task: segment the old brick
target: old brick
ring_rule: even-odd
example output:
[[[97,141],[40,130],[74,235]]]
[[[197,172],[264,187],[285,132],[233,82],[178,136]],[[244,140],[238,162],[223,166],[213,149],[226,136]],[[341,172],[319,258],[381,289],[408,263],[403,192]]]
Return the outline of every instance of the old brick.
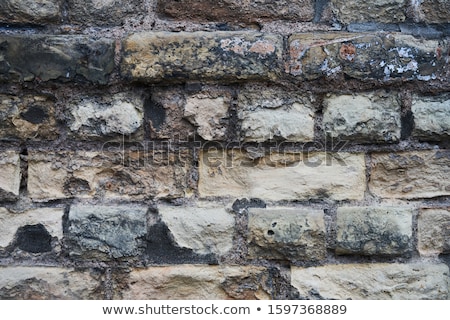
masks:
[[[414,119],[414,124],[413,135],[421,140],[432,140],[437,141],[450,138],[450,95],[440,95],[438,96],[432,96],[428,97],[420,96],[414,96],[412,104],[412,111]]]
[[[20,162],[20,158],[18,153],[14,151],[2,151],[0,154],[0,200],[15,200],[18,198],[19,194],[21,175]]]
[[[141,206],[89,206],[77,205],[70,208],[68,224],[67,241],[70,246],[67,248],[72,256],[77,257],[101,259],[130,257],[137,256],[143,253],[145,249],[145,243],[144,239],[147,231],[146,215],[148,208]]]
[[[425,263],[407,264],[394,263],[394,264],[359,264],[330,265],[321,267],[303,268],[292,268],[292,285],[297,288],[301,297],[306,298],[311,298],[319,296],[323,299],[332,299],[345,300],[349,299],[358,300],[414,300],[429,299],[433,300],[448,299],[449,289],[448,285],[449,268],[444,264],[429,264]]]
[[[107,26],[119,26],[123,24],[126,18],[136,14],[142,13],[144,9],[143,1],[139,0],[80,0],[68,0],[68,9],[69,19],[72,23],[89,25],[90,26],[94,25]]]
[[[405,0],[380,0],[372,1],[350,0],[345,1],[343,0],[331,0],[332,9],[338,21],[344,24],[363,22],[397,23],[405,21],[407,7],[409,3]]]
[[[177,245],[180,247],[192,249],[196,254],[211,254],[224,255],[231,249],[233,244],[234,224],[235,224],[233,215],[229,213],[222,207],[211,207],[210,205],[201,203],[197,206],[193,207],[173,207],[161,205],[158,207],[162,220],[168,227]]]
[[[248,142],[252,141],[256,142],[260,142],[277,139],[282,139],[287,141],[304,142],[308,142],[314,140],[314,108],[312,107],[311,98],[292,92],[287,92],[275,89],[255,90],[240,90],[238,98],[238,115],[240,122],[241,131],[240,135],[242,140]]]
[[[374,194],[383,198],[403,198],[407,199],[422,198],[428,198],[440,196],[450,195],[450,186],[448,181],[448,177],[450,173],[450,152],[446,150],[430,151],[413,151],[394,153],[384,153],[372,154],[372,168],[371,177],[369,183],[369,190]]]
[[[281,209],[259,209],[253,208],[249,210],[248,233],[247,237],[249,245],[249,257],[254,259],[258,258],[291,260],[314,261],[324,259],[326,254],[326,234],[323,213],[321,210],[312,210],[288,208]]]
[[[422,256],[433,256],[450,253],[450,208],[442,209],[421,209],[418,220],[418,250]]]
[[[84,97],[78,97],[70,102],[68,107],[70,114],[68,121],[69,128],[76,136],[87,140],[98,137],[125,135],[132,135],[136,136],[143,135],[143,123],[144,121],[143,98],[137,95],[120,93],[115,95]]]
[[[203,150],[200,155],[199,168],[199,193],[201,197],[237,197],[260,198],[266,200],[301,200],[330,198],[335,200],[354,199],[362,199],[365,191],[365,164],[364,155],[360,154],[340,153],[327,153],[321,152],[308,154],[294,153],[280,153],[274,152],[253,161],[245,152],[233,150],[224,151],[220,150]]]
[[[114,66],[114,44],[113,40],[103,39],[96,40],[85,36],[72,36],[34,35],[0,35],[0,82],[45,81],[51,80],[88,82],[106,84]]]
[[[167,0],[165,1],[158,1],[158,11],[163,14],[175,19],[203,21],[215,21],[237,23],[242,22],[246,23],[264,20],[291,20],[296,22],[301,21],[311,21],[314,16],[313,0],[294,0],[288,1],[284,0],[278,1],[256,0],[245,1],[229,0]]]
[[[216,32],[212,33],[204,32],[185,33],[149,32],[132,34],[123,42],[124,56],[121,65],[121,69],[123,76],[132,80],[146,82],[202,80],[213,80],[220,79],[224,81],[248,80],[255,79],[267,80],[276,78],[282,55],[282,41],[281,37],[256,33]]]
[[[419,20],[430,24],[437,23],[448,23],[450,20],[450,2],[447,0],[423,0],[419,2],[418,12],[418,16]]]
[[[13,24],[31,24],[44,25],[50,23],[59,23],[62,17],[61,12],[61,8],[62,0],[4,0],[0,4],[0,23]]]
[[[411,252],[412,236],[412,210],[407,208],[393,207],[340,207],[337,211],[337,230],[336,253],[341,254],[383,255],[399,255]]]
[[[184,196],[187,185],[186,179],[191,161],[189,153],[182,151],[178,154],[174,154],[156,150],[130,151],[124,150],[112,142],[110,147],[105,143],[103,152],[84,151],[42,152],[31,150],[29,154],[28,169],[28,189],[30,197],[36,201],[43,201],[68,198],[84,198],[99,197],[138,200],[153,198],[175,198]]]
[[[17,243],[19,239],[14,239],[15,236],[20,228],[37,226],[40,225],[47,231],[50,236],[56,238],[57,241],[61,242],[63,237],[62,222],[64,211],[62,208],[45,208],[33,209],[18,213],[14,213],[5,208],[0,208],[0,247],[6,248],[9,245],[14,245],[25,251],[36,253],[40,252],[39,247],[42,247],[44,242],[48,240],[43,237],[38,233],[29,232],[29,236],[21,242],[29,242],[27,243]],[[47,245],[50,246],[50,240]]]
[[[187,97],[185,106],[184,115],[191,123],[197,127],[197,132],[204,140],[224,140],[228,128],[227,125],[229,116],[228,111],[230,103],[230,97],[211,97],[200,94],[196,95]]]
[[[444,56],[449,50],[448,42],[435,40],[419,40],[410,35],[395,33],[366,34],[362,33],[332,33],[328,34],[300,34],[292,35],[289,39],[289,60],[286,65],[286,72],[301,79],[335,78],[342,75],[359,80],[370,80],[393,81],[397,80],[408,81],[416,80],[427,81],[441,78],[446,80],[445,67],[448,63]]]
[[[82,300],[105,299],[105,293],[101,286],[102,276],[88,271],[77,271],[71,268],[43,267],[19,267],[0,267],[0,299],[29,300]]]
[[[215,299],[270,299],[269,289],[264,286],[264,279],[268,279],[268,273],[265,268],[252,266],[246,267],[230,267],[183,265],[181,266],[159,267],[155,267],[144,269],[134,269],[130,274],[127,289],[117,293],[120,298],[125,299],[139,300],[143,299],[160,300],[165,300],[176,299],[180,300]]]
[[[17,139],[24,140],[55,140],[58,136],[58,130],[56,125],[55,112],[55,106],[53,101],[49,97],[36,95],[17,96],[0,94],[0,140],[13,140]]]
[[[397,142],[400,138],[400,102],[394,93],[388,93],[383,91],[351,95],[330,95],[324,99],[323,124],[324,129],[329,137],[360,142]]]

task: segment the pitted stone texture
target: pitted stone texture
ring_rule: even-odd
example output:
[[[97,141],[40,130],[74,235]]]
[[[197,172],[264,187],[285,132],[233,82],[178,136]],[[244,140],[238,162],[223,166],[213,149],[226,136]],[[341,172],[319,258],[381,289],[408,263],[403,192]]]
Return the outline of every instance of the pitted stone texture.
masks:
[[[282,51],[282,37],[257,33],[219,32],[210,33],[206,32],[181,33],[153,32],[144,32],[131,35],[123,42],[124,56],[121,65],[121,71],[123,76],[134,81],[148,82],[202,80],[214,80],[220,79],[224,81],[249,80],[268,80],[276,78],[280,66]]]
[[[349,199],[360,200],[364,197],[365,187],[365,160],[363,154],[337,153],[324,153],[320,152],[308,154],[292,153],[274,153],[252,160],[247,153],[234,150],[203,150],[200,155],[199,164],[199,193],[201,197],[243,197],[277,201],[282,200],[294,200],[327,199],[340,200]]]
[[[169,300],[173,299],[182,300],[238,299],[239,300],[248,299],[255,300],[270,299],[270,289],[265,286],[266,281],[268,281],[270,276],[265,268],[249,266],[250,267],[230,267],[183,265],[181,266],[159,267],[154,267],[146,269],[134,269],[129,276],[127,289],[123,290],[120,298],[128,300]]]
[[[71,206],[69,214],[67,240],[69,245],[67,249],[70,250],[70,255],[90,259],[126,258],[141,255],[145,249],[145,243],[144,239],[147,231],[147,208],[142,206],[91,206],[78,205]]]
[[[0,299],[11,300],[84,300],[105,299],[105,293],[100,285],[104,280],[102,275],[87,271],[78,271],[71,268],[43,267],[0,267]]]
[[[239,91],[238,102],[238,116],[240,121],[241,133],[241,140],[248,142],[260,142],[279,139],[296,142],[308,142],[314,140],[314,107],[313,109],[311,98],[296,93],[273,89],[256,90],[250,89]]]
[[[31,35],[0,35],[0,82],[21,82],[58,80],[64,82],[68,81],[85,82],[100,84],[106,84],[114,67],[114,41],[107,39],[96,40],[87,36],[47,35],[29,34]]]
[[[162,220],[168,227],[173,237],[176,244],[180,247],[192,249],[196,254],[209,254],[224,255],[231,249],[233,244],[234,228],[235,223],[233,215],[229,213],[222,207],[210,207],[210,205],[201,205],[194,207],[173,207],[162,205],[158,207]]]
[[[20,158],[18,152],[12,151],[1,151],[0,154],[0,200],[16,200],[19,195],[20,183],[21,179]]]
[[[26,95],[22,96],[12,95],[0,94],[0,140],[52,140],[56,139],[59,135],[55,117],[55,103],[50,97],[35,95]]]
[[[68,0],[68,13],[70,22],[77,24],[82,24],[92,26],[118,26],[122,25],[127,17],[142,13],[144,9],[143,1],[139,0]]]
[[[273,259],[311,261],[316,261],[324,259],[326,255],[326,234],[323,211],[319,210],[296,209],[292,208],[262,209],[253,208],[249,210],[248,233],[247,238],[249,245],[248,257],[254,259],[262,258],[269,259]]]
[[[58,23],[62,19],[61,8],[62,0],[3,0],[0,3],[0,23],[11,24],[30,24],[45,25],[49,23]]]
[[[425,263],[407,264],[375,264],[346,264],[307,268],[292,268],[291,274],[293,286],[298,289],[300,297],[307,299],[319,296],[323,299],[351,300],[415,300],[428,299],[433,300],[448,299],[449,291],[449,268],[444,264],[429,264]]]
[[[25,226],[42,225],[47,231],[51,237],[55,237],[58,241],[62,241],[63,235],[63,218],[64,212],[63,208],[41,208],[28,210],[24,212],[15,213],[5,208],[0,208],[0,247],[5,248],[13,242],[18,229]]]
[[[400,118],[400,102],[395,94],[382,91],[371,92],[373,93],[349,95],[330,95],[324,99],[323,124],[325,132],[333,139],[348,140],[366,143],[381,142],[397,142],[400,138],[400,129],[401,125]]]
[[[422,96],[414,96],[411,109],[414,117],[414,124],[413,135],[421,140],[425,140],[437,141],[450,138],[450,95],[444,94],[445,95],[432,96],[428,97]]]
[[[436,256],[440,254],[446,254],[450,253],[450,208],[444,208],[440,209],[421,209],[418,219],[418,250],[422,256]]]
[[[412,248],[412,208],[390,207],[341,207],[337,209],[337,220],[336,224],[337,228],[336,253],[341,254],[382,255],[400,255],[409,253]]]
[[[382,198],[401,198],[406,199],[429,198],[450,195],[450,184],[448,180],[450,173],[450,150],[411,151],[395,153],[376,153],[372,154],[372,167],[371,176],[369,182],[369,189],[373,194]]]
[[[174,19],[204,21],[215,21],[237,23],[241,22],[246,23],[264,20],[289,20],[297,22],[300,21],[311,21],[314,16],[314,4],[312,0],[294,0],[288,1],[284,0],[278,1],[256,0],[245,1],[229,0],[168,0],[164,1],[158,1],[158,11]]]
[[[366,34],[362,33],[330,33],[328,34],[297,34],[290,37],[288,43],[289,57],[286,67],[286,71],[300,80],[309,80],[325,78],[334,78],[341,79],[345,76],[360,80],[372,80],[388,82],[399,81],[410,81],[414,80],[427,81],[434,79],[447,79],[445,72],[448,62],[445,58],[449,51],[449,45],[447,40],[442,41],[434,40],[419,40],[410,35],[395,33]]]
[[[112,143],[104,143],[104,152],[80,151],[43,152],[30,150],[28,158],[28,186],[29,196],[35,201],[44,201],[69,198],[113,198],[125,200],[140,200],[156,198],[175,198],[184,197],[188,186],[187,176],[192,162],[190,153],[185,149],[176,154],[169,153],[165,151],[153,150],[142,151],[124,150],[122,146]]]
[[[331,0],[332,10],[336,16],[337,20],[344,24],[363,22],[399,23],[405,21],[407,8],[410,3],[406,0],[378,0],[372,1],[350,0],[345,1],[343,0]]]
[[[222,140],[225,138],[228,127],[228,120],[229,116],[228,111],[230,105],[230,101],[229,97],[209,97],[208,95],[200,94],[187,97],[184,111],[184,115],[191,123],[197,127],[197,132],[203,139],[211,141],[214,140]]]
[[[124,135],[128,136],[134,134],[139,135],[139,131],[143,136],[143,121],[144,123],[143,101],[142,97],[131,94],[120,93],[110,96],[76,98],[78,99],[70,102],[69,111],[71,115],[68,121],[69,129],[76,135],[83,139],[87,139],[115,135]]]
[[[432,24],[439,23],[449,23],[450,19],[450,2],[447,0],[422,0],[419,2],[419,12],[418,16],[419,20],[428,23]]]

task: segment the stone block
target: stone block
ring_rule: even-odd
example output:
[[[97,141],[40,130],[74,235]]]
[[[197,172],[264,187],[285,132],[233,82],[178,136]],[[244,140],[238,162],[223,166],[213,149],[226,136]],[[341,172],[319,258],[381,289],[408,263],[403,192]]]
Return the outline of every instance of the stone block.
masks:
[[[72,257],[78,258],[95,259],[103,260],[107,259],[128,258],[138,256],[144,252],[146,244],[144,239],[147,231],[147,215],[148,208],[141,206],[99,206],[75,205],[70,208],[68,223],[67,239],[68,243],[67,249]]]
[[[233,150],[211,150],[202,150],[200,155],[199,168],[199,193],[201,197],[238,197],[257,198],[274,201],[289,200],[327,199],[340,200],[348,199],[361,200],[364,196],[365,188],[365,160],[363,154],[338,153],[327,153],[321,152],[305,154],[295,153],[279,153],[275,152],[255,159],[250,158],[246,152]]]
[[[377,91],[375,92],[351,95],[329,95],[324,100],[323,123],[324,131],[333,139],[347,140],[365,143],[373,143],[398,142],[400,138],[400,129],[401,125],[400,118],[400,101],[394,93],[390,93]]]
[[[450,151],[446,150],[429,150],[425,151],[409,151],[394,153],[374,153],[371,155],[372,159],[372,167],[371,176],[369,182],[369,189],[373,194],[382,198],[416,199],[427,198],[450,195],[450,185],[448,179],[450,172]]]
[[[247,32],[195,32],[191,33],[183,32],[178,33],[158,32],[144,32],[131,35],[123,41],[123,57],[121,65],[121,72],[124,77],[133,81],[152,83],[164,81],[174,82],[185,82],[191,80],[214,80],[221,79],[221,81],[256,80],[272,80],[276,78],[280,66],[282,54],[282,40],[279,36]]]
[[[106,84],[114,68],[114,41],[107,39],[95,39],[80,35],[54,35],[30,34],[28,35],[0,35],[0,82],[43,82],[54,80],[63,82],[72,81],[85,83]]]
[[[248,257],[254,259],[263,258],[268,259],[272,259],[310,261],[316,261],[324,259],[326,255],[326,233],[324,221],[323,211],[292,208],[261,209],[249,208],[248,233],[247,238],[249,246]]]
[[[337,219],[336,224],[337,228],[336,253],[341,254],[380,255],[400,255],[410,253],[412,246],[412,208],[390,207],[341,207],[337,209]]]
[[[405,264],[395,263],[391,264],[379,263],[371,264],[345,264],[306,268],[293,267],[291,272],[292,284],[299,292],[300,297],[305,299],[314,298],[345,300],[349,299],[356,300],[419,300],[423,299],[438,300],[448,300],[449,288],[449,268],[444,264],[431,264],[425,263]]]

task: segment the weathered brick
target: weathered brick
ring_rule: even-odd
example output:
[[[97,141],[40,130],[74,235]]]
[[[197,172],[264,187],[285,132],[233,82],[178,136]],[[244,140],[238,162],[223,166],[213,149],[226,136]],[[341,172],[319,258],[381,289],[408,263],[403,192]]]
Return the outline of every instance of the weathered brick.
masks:
[[[331,0],[331,4],[333,12],[340,23],[347,24],[361,22],[371,22],[392,23],[396,23],[405,21],[408,1],[404,0],[378,0],[372,1],[350,0],[345,1],[343,0]]]
[[[106,84],[114,66],[114,41],[106,39],[96,40],[86,36],[65,36],[30,34],[28,35],[0,35],[0,82],[45,81],[51,80],[88,82]]]
[[[99,206],[75,205],[70,208],[68,223],[68,231],[66,237],[69,252],[71,256],[93,259],[123,258],[127,258],[143,254],[145,247],[145,237],[147,230],[146,216],[148,208],[141,206]]]
[[[407,208],[395,207],[341,207],[337,209],[337,220],[336,224],[337,228],[336,253],[341,254],[382,255],[399,255],[409,253],[412,248],[412,210]]]
[[[123,150],[112,142],[110,147],[105,143],[103,152],[83,151],[41,152],[30,150],[28,158],[28,189],[30,197],[36,201],[43,201],[68,198],[84,198],[99,197],[138,200],[153,198],[175,198],[184,196],[187,185],[187,175],[190,168],[190,156],[186,149],[177,154],[154,150],[132,151]]]
[[[449,268],[444,264],[428,264],[424,263],[406,264],[393,263],[395,264],[346,264],[307,268],[292,268],[291,274],[293,287],[297,288],[301,297],[317,299],[317,295],[324,299],[330,299],[345,300],[349,299],[358,300],[414,300],[429,299],[433,300],[448,299],[449,291]]]
[[[21,175],[20,162],[20,158],[18,152],[12,151],[1,151],[0,154],[0,200],[15,200],[18,198],[19,194]]]
[[[31,24],[44,25],[50,23],[58,23],[62,20],[61,8],[62,0],[56,0],[3,0],[0,4],[0,23],[13,24]]]
[[[176,243],[179,247],[192,249],[196,254],[209,254],[224,255],[232,248],[235,222],[233,215],[229,213],[222,207],[212,207],[209,205],[200,203],[197,207],[172,207],[164,205],[157,206],[162,220],[166,224]]]
[[[375,195],[384,198],[404,198],[408,199],[421,198],[430,198],[440,196],[450,195],[450,185],[448,181],[448,177],[450,173],[450,151],[446,150],[440,150],[434,151],[430,150],[428,151],[411,151],[395,153],[376,153],[372,154],[372,167],[371,176],[369,182],[369,190]]]
[[[419,4],[418,11],[418,16],[419,20],[428,23],[432,24],[439,23],[448,23],[450,20],[450,2],[447,0],[422,0],[417,4]]]
[[[288,208],[281,209],[261,209],[253,208],[249,209],[248,232],[247,238],[249,245],[249,258],[256,259],[260,258],[273,259],[312,261],[324,259],[326,255],[326,234],[324,220],[324,213],[320,210],[312,210]]]
[[[32,209],[18,213],[14,213],[5,208],[0,208],[0,247],[6,248],[7,246],[11,245],[24,251],[34,253],[38,253],[47,252],[52,250],[52,238],[56,238],[56,241],[62,242],[63,234],[63,224],[62,220],[64,213],[63,208],[46,208]]]
[[[94,138],[103,138],[106,136],[128,136],[132,135],[137,136],[143,136],[143,125],[144,119],[143,100],[141,96],[130,94],[120,93],[115,95],[84,97],[78,97],[68,103],[68,125],[72,133],[76,136],[82,139],[87,140]]]
[[[270,89],[260,90],[251,89],[239,91],[238,99],[238,115],[240,122],[241,131],[240,136],[241,140],[248,142],[252,141],[257,142],[262,142],[267,140],[282,139],[287,141],[304,142],[308,142],[314,140],[314,109],[310,98],[294,92],[287,92],[282,90]]]
[[[341,140],[348,140],[366,143],[375,142],[397,142],[400,138],[400,103],[395,94],[381,91],[351,95],[330,95],[324,99],[323,123],[324,131],[332,138],[337,138]]]
[[[450,136],[450,95],[443,95],[426,97],[422,96],[414,96],[411,109],[414,117],[414,124],[413,135],[421,140],[438,140],[448,139]]]
[[[416,80],[427,81],[440,78],[447,79],[445,73],[448,62],[445,57],[449,50],[448,41],[428,40],[419,40],[410,35],[406,35],[398,33],[381,33],[375,34],[353,33],[331,33],[327,34],[294,34],[289,39],[289,59],[286,65],[286,72],[300,79],[336,78],[341,75],[360,80],[395,81],[407,81]]]
[[[59,136],[56,124],[55,113],[55,102],[49,97],[37,95],[29,95],[21,96],[0,94],[0,140],[54,140]]]
[[[102,275],[87,271],[77,271],[71,268],[43,267],[0,267],[0,299],[29,300],[82,300],[105,299],[106,296],[101,284],[104,280]]]
[[[275,152],[257,159],[253,160],[245,152],[233,150],[224,151],[220,150],[203,150],[200,155],[199,166],[199,193],[201,197],[236,197],[259,198],[267,200],[301,200],[330,198],[335,200],[354,199],[362,199],[365,191],[365,160],[363,154],[338,153],[328,153],[320,152],[308,154],[294,153],[279,153]]]
[[[143,13],[144,8],[143,1],[139,0],[67,0],[69,21],[76,24],[90,25],[89,26],[97,25],[104,26],[119,26],[123,24],[126,18],[135,14]]]
[[[442,209],[421,209],[418,219],[418,249],[421,255],[426,256],[436,256],[440,254],[445,254],[450,253],[450,208]]]
[[[203,139],[211,141],[213,140],[217,141],[224,140],[228,127],[228,121],[229,115],[228,111],[230,104],[230,96],[224,96],[212,97],[202,94],[198,94],[196,95],[187,97],[184,111],[184,115],[191,123],[197,127],[197,132]]]
[[[180,265],[182,266],[158,267],[154,267],[146,269],[135,269],[131,272],[127,284],[126,289],[121,292],[117,292],[118,297],[122,299],[130,300],[165,300],[176,299],[180,300],[217,299],[270,299],[270,289],[266,288],[264,280],[268,280],[269,276],[268,272],[265,268],[256,266],[242,267],[237,266],[233,267],[228,266],[224,267],[211,266]]]
[[[167,0],[165,1],[158,1],[158,11],[163,14],[175,19],[203,21],[215,21],[237,23],[242,22],[246,23],[264,20],[291,20],[296,22],[301,21],[311,21],[314,16],[314,4],[312,0],[294,0],[288,1],[284,0],[278,1],[256,0],[245,1],[229,0]]]
[[[121,65],[121,70],[124,77],[135,81],[150,82],[200,80],[216,80],[229,81],[258,79],[267,80],[276,78],[280,65],[282,53],[282,39],[278,36],[258,33],[218,32],[211,33],[205,32],[198,32],[190,33],[144,32],[131,35],[123,42],[124,54]]]

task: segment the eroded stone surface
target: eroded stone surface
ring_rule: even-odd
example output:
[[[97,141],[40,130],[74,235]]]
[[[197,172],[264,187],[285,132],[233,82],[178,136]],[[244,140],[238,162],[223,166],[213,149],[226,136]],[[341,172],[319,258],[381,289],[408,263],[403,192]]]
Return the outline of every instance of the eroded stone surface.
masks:
[[[287,208],[265,209],[249,208],[248,234],[247,238],[249,245],[249,258],[281,259],[309,261],[317,261],[325,258],[326,252],[326,236],[323,211],[319,210],[314,210]]]
[[[358,22],[370,22],[393,23],[397,23],[405,21],[407,8],[409,3],[405,0],[377,0],[373,1],[347,0],[348,1],[340,0],[331,0],[332,8],[339,22],[346,24]]]
[[[15,200],[19,196],[20,182],[21,178],[20,159],[18,152],[14,151],[2,151],[0,154],[0,200]]]
[[[421,209],[418,219],[418,250],[422,256],[435,256],[442,254],[450,253],[450,208],[443,208],[441,209]]]
[[[450,95],[444,94],[445,95],[431,96],[427,97],[423,96],[414,96],[411,109],[414,119],[414,123],[413,136],[417,137],[421,140],[438,140],[448,139],[450,136]]]
[[[407,264],[354,264],[332,265],[308,268],[292,268],[292,285],[297,288],[301,297],[312,298],[319,296],[323,299],[354,300],[390,300],[394,299],[403,300],[412,300],[429,299],[433,300],[448,299],[449,289],[448,277],[450,269],[444,264],[429,264],[425,263]]]
[[[20,24],[34,24],[43,25],[49,23],[55,23],[60,22],[62,15],[61,8],[62,0],[3,0],[0,4],[0,23],[13,24],[11,23]]]
[[[341,254],[383,255],[399,255],[409,253],[412,248],[412,208],[390,207],[341,207],[337,209],[337,230],[336,253]]]
[[[429,23],[448,23],[450,20],[450,2],[446,0],[423,0],[419,2],[419,12],[418,16],[420,20]]]
[[[369,183],[369,190],[374,194],[383,198],[404,198],[408,199],[421,198],[430,198],[440,196],[450,195],[450,185],[448,179],[450,172],[450,151],[446,150],[412,151],[394,153],[376,153],[372,154],[372,168],[371,177]]]

